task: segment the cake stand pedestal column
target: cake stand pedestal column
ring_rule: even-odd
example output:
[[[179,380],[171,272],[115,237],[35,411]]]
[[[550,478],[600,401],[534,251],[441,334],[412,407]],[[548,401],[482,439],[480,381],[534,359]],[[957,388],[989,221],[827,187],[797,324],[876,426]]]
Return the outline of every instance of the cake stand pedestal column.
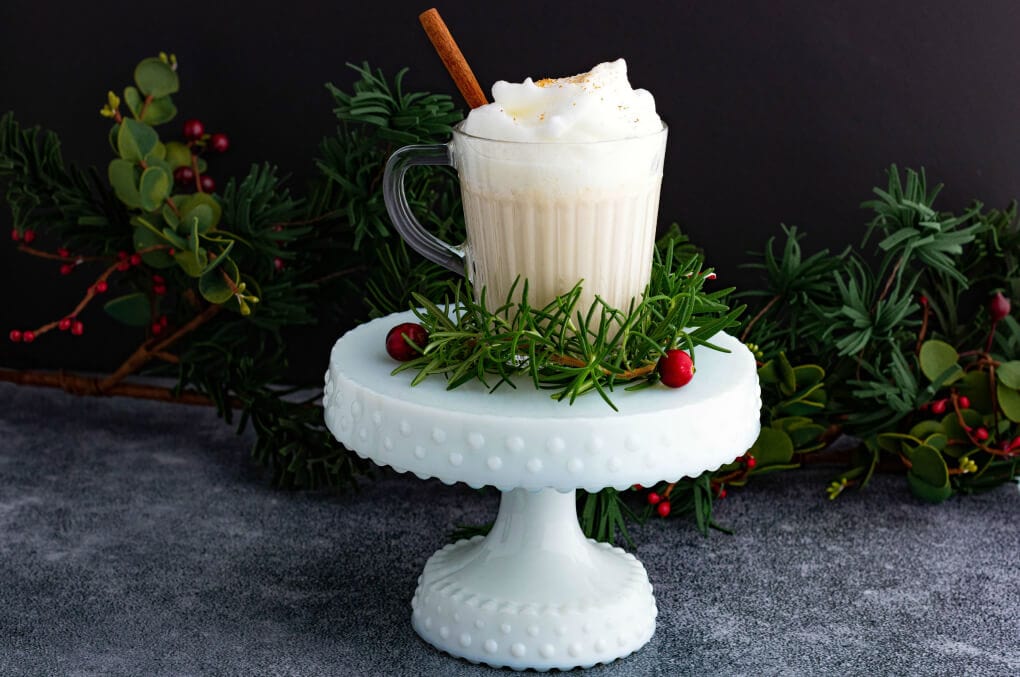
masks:
[[[481,383],[470,383],[449,392],[443,379],[433,378],[411,388],[412,373],[390,374],[395,364],[384,352],[385,335],[392,326],[415,319],[410,312],[378,319],[351,330],[334,345],[325,379],[324,406],[326,424],[338,440],[361,456],[424,479],[434,477],[448,484],[463,482],[473,487],[492,486],[503,492],[498,516],[490,534],[445,546],[427,561],[412,602],[412,626],[429,643],[454,655],[499,667],[542,670],[586,667],[624,656],[642,647],[653,635],[657,610],[646,571],[631,553],[585,538],[576,519],[575,490],[626,489],[637,482],[648,486],[715,469],[744,453],[757,438],[761,403],[755,359],[739,341],[723,333],[711,339],[723,351],[696,348],[697,378],[680,390],[661,387],[611,393],[618,410],[613,412],[598,396],[582,397],[572,405],[552,401],[547,391],[536,390],[528,378],[491,394]]]

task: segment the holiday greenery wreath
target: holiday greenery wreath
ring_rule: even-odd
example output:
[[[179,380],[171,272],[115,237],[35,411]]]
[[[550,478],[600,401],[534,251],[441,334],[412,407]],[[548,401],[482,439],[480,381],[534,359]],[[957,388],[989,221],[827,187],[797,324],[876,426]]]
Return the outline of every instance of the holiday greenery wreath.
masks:
[[[13,221],[12,239],[21,252],[53,261],[66,276],[93,271],[79,304],[37,328],[10,330],[9,340],[29,344],[56,330],[80,336],[95,300],[111,296],[102,309],[139,333],[140,345],[106,378],[2,369],[0,378],[18,383],[57,386],[78,394],[142,396],[215,406],[225,419],[257,432],[253,456],[284,487],[350,486],[370,468],[336,442],[324,427],[319,395],[289,387],[282,329],[314,323],[324,307],[348,324],[415,306],[430,336],[420,355],[398,368],[449,378],[451,387],[475,377],[495,386],[521,370],[566,402],[595,391],[611,405],[614,385],[655,387],[663,354],[707,342],[716,331],[736,326],[742,308],[730,309],[730,298],[749,304],[740,333],[759,359],[764,402],[762,435],[744,457],[712,473],[621,494],[611,489],[579,497],[579,512],[585,532],[604,541],[625,537],[627,520],[690,513],[703,532],[712,526],[712,502],[758,475],[827,460],[841,469],[827,490],[832,499],[851,486],[864,487],[877,469],[903,470],[912,493],[929,502],[990,488],[1018,477],[1020,458],[1020,329],[1009,302],[1020,295],[1020,235],[1015,204],[1000,212],[975,203],[959,215],[938,211],[924,172],[890,170],[888,187],[875,189],[862,248],[804,255],[800,231],[788,227],[748,264],[762,273],[762,289],[705,291],[711,275],[699,253],[674,226],[659,243],[654,278],[643,299],[627,311],[600,306],[586,317],[575,316],[576,289],[541,309],[511,302],[490,313],[467,285],[410,252],[390,230],[379,185],[386,158],[396,144],[442,142],[462,116],[449,96],[404,90],[404,70],[391,79],[363,64],[351,92],[329,85],[339,126],[318,148],[319,180],[302,197],[294,197],[271,164],[258,165],[217,192],[207,163],[230,146],[225,134],[208,134],[196,118],[183,124],[183,140],[168,140],[156,131],[178,114],[171,97],[179,88],[176,58],[164,54],[141,61],[121,96],[110,92],[101,113],[114,121],[109,133],[113,154],[105,175],[65,164],[56,133],[20,126],[11,112],[0,118],[0,178]],[[428,168],[410,175],[406,191],[421,220],[449,241],[463,235],[458,195],[447,168]],[[167,389],[128,380],[142,373],[176,377],[177,386]],[[360,301],[338,307],[337,297]],[[842,436],[841,452],[828,444]],[[36,236],[58,246],[41,248]]]

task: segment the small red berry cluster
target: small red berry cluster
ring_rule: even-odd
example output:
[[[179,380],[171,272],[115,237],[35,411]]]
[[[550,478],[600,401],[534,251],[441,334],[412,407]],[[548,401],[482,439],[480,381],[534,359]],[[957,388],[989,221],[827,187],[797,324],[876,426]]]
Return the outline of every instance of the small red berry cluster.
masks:
[[[32,343],[41,335],[55,329],[68,332],[75,336],[81,336],[84,332],[84,325],[78,318],[78,314],[97,296],[106,293],[110,288],[109,277],[115,272],[124,272],[143,263],[142,255],[137,252],[120,251],[116,255],[114,262],[107,267],[87,289],[84,297],[70,314],[59,320],[53,321],[34,329],[14,329],[9,331],[8,337],[11,342],[20,343]],[[32,250],[28,250],[36,255],[48,259],[62,261],[59,272],[63,275],[68,275],[79,265],[87,261],[103,260],[107,257],[86,257],[73,255],[67,248],[59,247],[54,254]],[[167,293],[167,283],[165,278],[158,274],[152,274],[151,279],[151,289],[154,296],[161,297]],[[152,335],[158,335],[164,332],[169,324],[166,315],[160,315],[154,320],[150,327]],[[25,237],[31,230],[11,239],[26,241],[34,240],[34,233],[29,237]]]
[[[667,517],[671,511],[671,504],[669,500],[669,496],[674,485],[669,485],[663,493],[661,494],[653,490],[648,492],[646,496],[646,500],[649,505],[654,507],[657,514],[662,518]],[[634,485],[634,489],[642,489],[641,485]]]
[[[206,134],[204,122],[197,119],[188,119],[183,126],[183,133],[189,149],[200,148],[208,148],[217,153],[224,153],[230,148],[230,141],[227,135],[221,132],[210,134]],[[197,156],[192,149],[192,161],[190,166],[181,166],[174,170],[174,180],[180,186],[185,187],[194,185],[199,192],[212,193],[216,188],[215,180],[210,176],[199,171]]]
[[[11,239],[15,242],[22,242],[26,245],[30,244],[36,239],[36,234],[34,230],[28,229],[21,231],[17,229],[12,229],[11,234]]]
[[[919,411],[923,413],[930,413],[936,416],[943,416],[951,411],[955,413],[956,419],[960,427],[966,434],[970,442],[986,452],[1011,455],[1015,452],[1020,452],[1020,436],[1000,441],[997,448],[989,446],[989,441],[991,434],[985,426],[972,426],[967,424],[962,413],[972,405],[968,396],[959,394],[954,390],[949,397],[938,399],[920,406]],[[966,440],[949,440],[949,444],[965,444]]]

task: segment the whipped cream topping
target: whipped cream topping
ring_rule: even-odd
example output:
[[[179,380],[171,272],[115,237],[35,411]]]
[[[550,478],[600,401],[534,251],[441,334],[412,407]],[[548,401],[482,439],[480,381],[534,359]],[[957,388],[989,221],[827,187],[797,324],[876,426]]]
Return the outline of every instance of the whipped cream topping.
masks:
[[[654,97],[645,89],[632,89],[627,77],[627,67],[624,59],[598,64],[589,72],[567,77],[534,81],[528,77],[523,83],[497,82],[492,89],[493,103],[473,109],[461,127],[465,133],[484,138],[509,141],[544,142],[583,142],[625,139],[654,133],[662,129],[662,123],[655,109]]]

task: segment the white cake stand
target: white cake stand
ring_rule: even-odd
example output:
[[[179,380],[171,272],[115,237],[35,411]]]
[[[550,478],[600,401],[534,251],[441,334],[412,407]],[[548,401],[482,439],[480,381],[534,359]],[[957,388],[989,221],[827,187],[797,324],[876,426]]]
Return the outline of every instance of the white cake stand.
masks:
[[[623,657],[642,647],[653,635],[657,610],[646,571],[631,553],[585,538],[576,519],[575,490],[625,489],[636,483],[652,485],[661,480],[673,481],[719,467],[747,451],[759,432],[760,393],[754,357],[738,340],[721,333],[712,340],[732,353],[699,348],[696,352],[697,375],[689,385],[677,390],[659,386],[630,393],[620,388],[612,394],[618,413],[592,393],[571,404],[554,402],[527,379],[514,389],[504,386],[491,395],[481,384],[469,384],[450,392],[438,376],[410,388],[411,373],[389,375],[396,363],[387,356],[383,342],[390,327],[415,318],[407,312],[371,321],[347,333],[334,345],[326,377],[324,405],[326,424],[338,440],[361,456],[424,479],[434,477],[449,485],[459,481],[476,488],[490,484],[503,492],[498,515],[490,534],[447,545],[428,559],[412,600],[412,626],[428,642],[452,655],[498,667],[541,670],[587,667]]]

